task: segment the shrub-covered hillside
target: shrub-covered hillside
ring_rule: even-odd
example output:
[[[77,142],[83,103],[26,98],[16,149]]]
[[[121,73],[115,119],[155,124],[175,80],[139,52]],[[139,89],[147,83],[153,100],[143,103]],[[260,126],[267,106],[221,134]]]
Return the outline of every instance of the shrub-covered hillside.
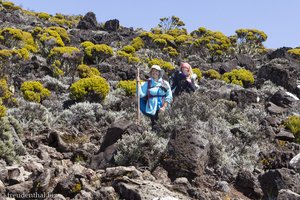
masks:
[[[59,13],[52,15],[46,13],[28,11],[8,1],[0,1],[0,192],[4,198],[29,199],[41,198],[46,199],[126,199],[130,200],[177,199],[294,199],[300,198],[300,49],[285,47],[277,49],[266,49],[263,44],[268,38],[262,30],[243,28],[236,30],[234,35],[227,36],[220,32],[202,27],[188,33],[182,20],[175,16],[158,19],[158,24],[149,31],[124,27],[118,18],[99,23],[94,13],[90,12],[83,16],[70,16]],[[188,62],[197,76],[199,89],[192,94],[184,94],[173,99],[170,109],[159,115],[158,125],[152,130],[149,118],[141,115],[141,121],[137,121],[136,75],[139,67],[142,81],[148,79],[151,65],[158,65],[164,68],[166,81],[178,69],[181,62]]]

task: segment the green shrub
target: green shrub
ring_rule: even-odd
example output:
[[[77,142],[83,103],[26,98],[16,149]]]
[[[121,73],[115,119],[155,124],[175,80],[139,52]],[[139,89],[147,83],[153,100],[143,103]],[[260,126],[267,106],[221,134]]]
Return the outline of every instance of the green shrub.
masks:
[[[298,59],[300,59],[300,49],[298,48],[294,48],[296,49],[291,49],[287,51],[287,52],[293,56],[294,57]]]
[[[159,47],[159,48],[163,48],[167,45],[167,41],[164,39],[158,38],[153,41],[155,45]]]
[[[60,19],[64,19],[64,16],[60,13],[55,13],[57,14],[53,17]]]
[[[29,53],[27,49],[25,48],[20,48],[22,49],[4,50],[0,50],[0,64],[1,64],[6,68],[9,66],[4,66],[6,63],[11,62],[18,62],[20,60],[28,60],[29,58]]]
[[[143,32],[138,36],[140,37],[144,40],[150,40],[148,39],[152,40],[154,38],[154,34],[150,32]]]
[[[99,102],[103,101],[109,92],[110,87],[109,86],[105,79],[99,76],[93,76],[93,77],[81,79],[71,85],[70,90],[70,98],[75,100],[80,101],[88,100],[94,102]]]
[[[11,28],[5,28],[1,30],[0,31],[0,43],[10,48],[25,48],[29,51],[33,52],[37,52],[38,50],[38,48],[31,34],[31,33],[23,31],[19,29]]]
[[[177,29],[173,29],[166,32],[167,34],[172,36],[176,38],[180,36],[187,36],[187,34],[188,34],[186,29],[182,28],[184,29],[180,29],[176,28]]]
[[[21,8],[19,6],[15,6],[14,3],[6,1],[5,1],[3,2],[2,3],[3,7],[9,10],[17,10]]]
[[[140,62],[140,59],[137,57],[133,55],[135,54],[128,53],[124,52],[126,51],[120,50],[118,52],[117,50],[117,55],[121,57],[126,58],[127,62],[130,63],[136,63]]]
[[[129,165],[142,166],[146,166],[152,169],[156,166],[159,160],[167,145],[167,139],[159,137],[155,134],[148,132],[141,133],[125,134],[116,144],[117,150],[117,154],[113,157],[118,165],[123,165],[127,166]]]
[[[44,53],[44,56],[47,56],[52,48],[57,47],[64,47],[65,45],[64,41],[65,42],[69,42],[70,40],[67,33],[66,33],[64,29],[57,27],[52,27],[41,29],[40,27],[33,29],[33,34],[36,38],[36,40],[39,45],[42,52],[43,55]]]
[[[199,28],[198,30],[193,33],[193,34],[196,38],[194,42],[195,47],[199,49],[200,51],[204,49],[207,49],[209,53],[210,58],[212,62],[216,60],[217,59],[221,58],[222,55],[226,53],[230,46],[231,48],[231,43],[228,37],[226,36],[222,33],[217,31],[218,32],[213,31]]]
[[[26,10],[22,10],[23,13],[30,16],[37,16],[37,13],[35,12],[30,11]]]
[[[26,48],[22,48],[20,49],[4,50],[0,50],[0,77],[6,77],[7,80],[17,73],[19,73],[19,70],[21,66],[20,64],[15,64],[18,63],[21,61],[27,60],[30,58],[28,50]]]
[[[42,84],[40,82],[36,81],[26,81],[28,82],[24,82],[21,86],[21,90],[23,93],[25,99],[29,101],[40,103],[41,102],[46,98],[51,95],[51,93],[48,89],[44,88]]]
[[[179,29],[185,26],[184,22],[179,19],[181,18],[174,16],[170,17],[168,17],[160,18],[160,23],[158,24],[158,28],[164,33],[166,33],[170,31],[170,30]]]
[[[137,37],[133,39],[131,43],[131,44],[134,48],[136,52],[137,51],[145,46],[144,41],[139,37]]]
[[[179,54],[176,49],[170,46],[169,46],[165,48],[164,47],[163,52],[167,52],[168,53],[170,57],[177,57]]]
[[[52,17],[48,20],[51,22],[53,22],[57,24],[62,26],[66,26],[70,28],[77,23],[75,22],[64,19],[61,19],[56,17]]]
[[[131,54],[135,53],[135,48],[133,46],[129,45],[125,46],[122,48],[122,51],[127,52],[125,53]]]
[[[47,13],[42,12],[38,14],[38,18],[46,20],[48,20],[51,16]]]
[[[140,61],[140,59],[139,58],[134,56],[130,56],[128,59],[128,63],[134,64],[135,63],[139,63]]]
[[[58,33],[63,41],[64,41],[65,44],[70,42],[70,39],[66,29],[65,29],[61,27],[60,27],[52,26],[54,27],[49,27],[48,30],[52,30]]]
[[[18,160],[18,155],[24,155],[26,150],[25,149],[20,140],[18,136],[22,134],[22,129],[19,124],[17,120],[12,117],[1,117],[0,120],[0,159],[4,159],[8,164],[13,164],[13,162]]]
[[[52,41],[54,40],[56,42],[51,42],[54,44],[52,45],[61,46],[61,47],[65,46],[65,45],[60,35],[55,31],[50,29],[46,29],[39,35],[37,36],[41,39],[40,40],[43,44],[51,40]]]
[[[94,76],[100,76],[100,73],[97,68],[86,66],[88,65],[81,64],[83,65],[79,65],[77,69],[79,72],[79,77],[82,78],[86,78]]]
[[[6,117],[6,107],[2,105],[0,105],[0,118],[4,117],[5,115]]]
[[[235,69],[230,72],[227,72],[223,74],[222,79],[227,83],[231,83],[243,86],[243,87],[247,87],[253,85],[254,81],[254,77],[251,71],[244,69]]]
[[[0,158],[5,160],[7,163],[12,164],[16,157],[16,152],[14,151],[13,138],[11,134],[8,129],[11,127],[5,127],[5,122],[3,122],[8,120],[4,117],[3,117],[1,118],[0,119]]]
[[[60,69],[66,75],[70,75],[74,76],[74,74],[79,64],[82,63],[83,57],[83,55],[78,48],[69,46],[67,47],[55,47],[50,51],[47,62],[52,66],[53,75],[58,74],[54,72]]]
[[[237,35],[239,42],[244,43],[261,43],[267,40],[267,35],[262,31],[255,29],[239,29],[235,31]]]
[[[54,60],[54,61],[51,65],[52,73],[53,77],[56,77],[57,78],[64,75],[65,74],[63,70],[60,69],[61,65],[61,62],[58,60]]]
[[[49,55],[48,58],[55,58],[53,57],[57,58],[61,57],[65,55],[71,56],[73,54],[77,52],[81,52],[80,51],[78,48],[70,46],[66,47],[56,47],[52,49],[51,50]]]
[[[193,68],[192,71],[193,69],[193,73],[197,75],[197,79],[200,80],[202,77],[202,73],[200,69],[198,68]]]
[[[251,56],[252,57],[256,56],[260,56],[262,54],[267,53],[267,51],[262,43],[267,40],[267,35],[262,31],[255,29],[239,29],[235,31],[236,33],[235,38],[230,38],[230,40],[236,43],[232,46],[235,46],[235,51],[240,53],[241,54],[247,54]]]
[[[175,40],[176,44],[181,44],[187,41],[190,37],[191,36],[185,35],[181,35],[177,37],[176,38]]]
[[[12,51],[10,50],[3,49],[5,50],[0,50],[0,59],[1,63],[3,60],[7,60],[8,58],[12,56]]]
[[[0,98],[1,102],[5,102],[9,100],[12,96],[12,92],[8,90],[10,89],[9,88],[5,79],[0,79]]]
[[[20,48],[22,49],[13,50],[13,53],[18,56],[19,59],[24,60],[28,60],[29,58],[29,51],[25,48]]]
[[[136,92],[136,81],[132,80],[121,80],[123,81],[119,81],[118,85],[117,83],[117,88],[121,88],[125,90],[127,96],[134,96]]]
[[[221,77],[220,73],[213,69],[209,69],[209,70],[203,72],[205,73],[203,73],[205,77],[212,79],[221,79]]]
[[[153,39],[155,40],[156,39],[161,39],[167,41],[174,41],[175,39],[172,35],[166,34],[155,34]]]
[[[169,62],[163,61],[165,60],[155,58],[155,59],[150,60],[148,63],[149,67],[151,67],[153,65],[158,65],[163,68],[163,69],[167,71],[175,69],[175,67]]]
[[[93,62],[94,60],[94,63],[98,64],[102,62],[106,59],[112,56],[113,56],[113,49],[109,46],[105,44],[98,44],[100,45],[87,46],[89,47],[85,48],[85,53],[89,59],[90,58]]]
[[[285,127],[292,132],[295,136],[295,141],[298,143],[300,143],[300,116],[298,116],[292,115],[294,116],[289,116],[284,122]]]
[[[126,52],[122,50],[118,50],[117,53],[117,55],[121,57],[128,58],[133,55],[130,55],[132,54],[126,53]]]
[[[95,45],[93,43],[89,41],[84,41],[86,42],[82,42],[80,45],[84,48],[88,48],[87,47]]]

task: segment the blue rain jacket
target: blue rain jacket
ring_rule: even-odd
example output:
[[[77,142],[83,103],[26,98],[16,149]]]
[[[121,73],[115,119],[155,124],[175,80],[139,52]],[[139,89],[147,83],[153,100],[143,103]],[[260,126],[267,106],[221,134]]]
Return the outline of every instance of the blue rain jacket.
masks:
[[[169,106],[170,105],[172,98],[172,93],[171,88],[169,83],[161,78],[156,82],[151,77],[150,79],[150,87],[149,92],[150,90],[150,96],[147,101],[139,101],[141,102],[140,107],[140,109],[144,114],[155,115],[156,111],[160,109],[163,105],[163,101],[167,101]],[[140,96],[141,100],[144,97],[148,96],[148,83],[149,79],[147,81],[141,84],[140,91]],[[155,96],[159,96],[160,97],[155,97]]]

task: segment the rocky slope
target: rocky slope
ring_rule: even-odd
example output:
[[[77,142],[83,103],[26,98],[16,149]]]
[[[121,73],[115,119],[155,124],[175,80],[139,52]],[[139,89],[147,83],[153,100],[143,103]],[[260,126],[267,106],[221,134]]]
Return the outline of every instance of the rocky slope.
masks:
[[[218,40],[211,39],[209,44],[201,46],[203,39],[220,36],[214,32],[199,30],[189,34],[182,28],[164,33],[155,28],[150,32],[123,27],[117,19],[101,23],[97,22],[95,14],[91,12],[83,16],[49,15],[45,13],[30,12],[5,1],[0,2],[0,143],[0,199],[33,199],[37,198],[50,199],[152,199],[300,199],[300,102],[300,61],[286,46],[275,50],[264,49],[262,45],[230,41],[228,37],[222,38],[225,42],[217,45],[223,50],[207,48]],[[160,115],[158,126],[153,131],[149,126],[149,120],[143,116],[137,124],[135,88],[134,81],[138,66],[141,70],[141,78],[146,80],[150,64],[158,62],[165,70],[167,79],[182,60],[189,62],[198,74],[199,90],[192,94],[184,94],[173,100],[171,109]],[[247,72],[233,78],[241,70],[246,68]]]

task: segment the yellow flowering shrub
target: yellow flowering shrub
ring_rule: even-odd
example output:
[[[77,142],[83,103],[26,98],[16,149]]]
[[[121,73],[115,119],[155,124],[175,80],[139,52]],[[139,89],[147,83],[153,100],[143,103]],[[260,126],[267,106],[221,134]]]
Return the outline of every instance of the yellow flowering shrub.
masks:
[[[136,81],[134,80],[121,80],[123,81],[119,81],[118,85],[117,83],[117,88],[120,88],[124,89],[127,96],[134,96],[136,92]]]
[[[289,116],[284,122],[285,127],[293,133],[295,137],[295,141],[298,143],[300,143],[300,116],[292,115],[293,116]]]
[[[198,68],[193,68],[192,70],[194,74],[196,74],[198,79],[200,80],[202,77],[202,73],[200,69]]]
[[[98,64],[102,62],[106,59],[112,56],[113,56],[113,49],[109,46],[105,44],[96,44],[98,45],[87,46],[89,47],[85,48],[85,53],[88,58],[94,61],[94,63]]]
[[[25,48],[29,51],[33,52],[37,52],[38,51],[38,47],[35,42],[31,34],[31,33],[23,31],[19,29],[11,28],[0,29],[0,43],[10,48]]]
[[[51,17],[48,13],[43,12],[39,12],[41,13],[38,13],[38,18],[42,19],[47,20]]]
[[[21,86],[21,88],[20,88],[26,100],[39,103],[51,95],[51,93],[48,89],[44,88],[42,84],[40,82],[36,81],[26,81],[28,82],[24,82]]]
[[[86,100],[94,102],[99,102],[103,101],[109,92],[110,87],[109,86],[109,85],[105,79],[99,76],[94,76],[87,78],[83,78],[72,84],[70,88],[70,98],[79,101],[84,101]]]
[[[86,66],[88,65],[81,64],[83,65],[79,65],[77,69],[79,73],[79,77],[82,78],[86,78],[94,76],[100,76],[100,73],[97,68]]]
[[[153,65],[158,65],[163,69],[167,71],[175,69],[175,65],[174,67],[170,62],[163,61],[165,60],[154,58],[156,59],[153,59],[148,62],[149,67],[151,67]]]
[[[230,72],[227,72],[223,74],[222,79],[227,83],[231,83],[243,86],[243,87],[245,86],[246,87],[254,84],[254,77],[251,71],[244,69],[235,69]]]
[[[6,107],[0,104],[0,118],[2,118],[2,117],[6,116]]]
[[[145,46],[144,41],[139,37],[137,37],[133,39],[131,43],[131,44],[134,48],[136,52],[137,51]]]
[[[81,45],[83,48],[87,48],[87,47],[95,45],[93,43],[89,41],[84,41],[86,42],[82,42]]]
[[[203,72],[204,76],[211,79],[221,79],[221,76],[219,72],[213,69],[209,69],[209,70]]]
[[[48,63],[50,63],[56,68],[52,69],[54,72],[54,69],[58,70],[56,67],[62,70],[65,75],[67,75],[71,73],[76,71],[77,67],[81,62],[82,64],[83,55],[78,48],[70,46],[67,46],[63,47],[55,47],[52,49],[51,50],[47,59]]]

